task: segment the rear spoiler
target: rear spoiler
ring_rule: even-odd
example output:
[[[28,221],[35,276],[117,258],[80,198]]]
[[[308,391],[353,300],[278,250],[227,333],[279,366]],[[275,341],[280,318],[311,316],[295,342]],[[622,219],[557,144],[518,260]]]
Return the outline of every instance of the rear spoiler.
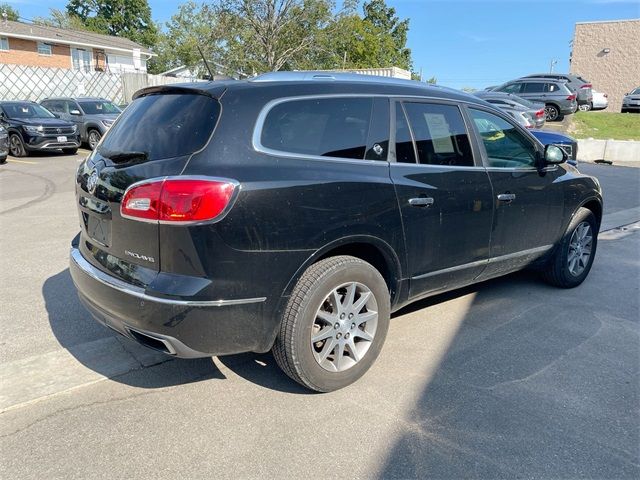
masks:
[[[226,83],[221,83],[217,85],[213,85],[208,82],[195,82],[188,84],[180,84],[152,86],[141,89],[134,93],[132,100],[145,96],[159,94],[194,94],[206,96],[216,99],[219,99],[223,95],[227,88]],[[198,88],[198,83],[200,83],[207,88]]]

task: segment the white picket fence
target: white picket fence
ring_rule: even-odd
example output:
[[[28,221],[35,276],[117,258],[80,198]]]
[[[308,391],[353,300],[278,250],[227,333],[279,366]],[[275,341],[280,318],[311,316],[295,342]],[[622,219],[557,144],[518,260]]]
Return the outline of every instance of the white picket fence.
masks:
[[[169,84],[188,81],[187,79],[146,74],[128,73],[83,72],[74,70],[53,68],[31,67],[16,65],[0,64],[0,100],[25,100],[38,101],[50,97],[66,97],[89,96],[105,98],[119,104],[130,102],[133,94],[138,90],[147,86]]]

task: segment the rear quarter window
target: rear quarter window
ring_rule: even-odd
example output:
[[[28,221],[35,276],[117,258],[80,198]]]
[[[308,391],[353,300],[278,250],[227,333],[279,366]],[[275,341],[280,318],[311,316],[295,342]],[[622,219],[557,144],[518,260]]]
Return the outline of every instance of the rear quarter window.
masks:
[[[272,107],[266,114],[260,134],[260,145],[267,149],[279,152],[318,157],[329,157],[364,160],[371,119],[373,99],[369,98],[336,97],[287,100]]]

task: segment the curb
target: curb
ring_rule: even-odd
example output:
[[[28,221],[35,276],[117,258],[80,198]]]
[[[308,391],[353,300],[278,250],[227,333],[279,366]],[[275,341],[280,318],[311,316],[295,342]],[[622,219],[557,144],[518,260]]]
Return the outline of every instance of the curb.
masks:
[[[586,161],[590,162],[601,161],[608,161],[620,163],[633,162],[640,162],[640,141],[626,140],[599,140],[591,138],[587,139],[578,139],[578,156],[580,161]]]

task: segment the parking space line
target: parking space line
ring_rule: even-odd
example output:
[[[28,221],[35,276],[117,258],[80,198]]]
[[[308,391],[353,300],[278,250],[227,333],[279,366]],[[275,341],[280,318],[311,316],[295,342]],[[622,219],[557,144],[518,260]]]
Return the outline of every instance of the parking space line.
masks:
[[[23,160],[7,159],[8,162],[16,163],[33,164],[35,165],[39,163],[38,162],[24,161]]]

